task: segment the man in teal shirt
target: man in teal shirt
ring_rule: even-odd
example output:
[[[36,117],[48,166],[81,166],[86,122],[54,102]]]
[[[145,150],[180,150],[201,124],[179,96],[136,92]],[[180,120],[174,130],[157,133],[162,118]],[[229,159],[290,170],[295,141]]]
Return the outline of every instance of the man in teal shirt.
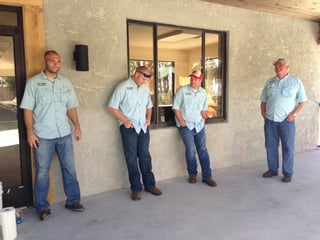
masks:
[[[209,154],[206,145],[206,137],[205,128],[206,110],[208,109],[207,102],[207,95],[205,90],[201,86],[203,75],[198,69],[190,75],[190,84],[180,87],[176,92],[172,109],[174,110],[176,123],[185,146],[185,155],[189,177],[189,183],[197,183],[197,165],[196,152],[198,155],[202,172],[202,182],[206,183],[209,186],[214,187],[218,185],[212,178]]]
[[[132,200],[140,200],[141,196],[142,186],[140,178],[140,172],[141,170],[142,179],[145,190],[155,195],[161,195],[161,191],[155,185],[155,178],[152,171],[151,156],[149,150],[150,135],[149,134],[149,126],[151,121],[152,109],[153,106],[150,95],[150,90],[146,82],[151,77],[150,70],[145,66],[140,66],[135,71],[133,75],[126,80],[118,84],[108,104],[108,109],[117,119],[120,127],[120,131],[122,138],[123,147],[129,176],[130,186],[132,192],[131,196]]]
[[[280,58],[274,62],[274,68],[276,76],[269,79],[265,85],[260,98],[261,102],[261,114],[265,121],[264,127],[266,152],[267,154],[268,170],[263,175],[263,177],[268,178],[278,175],[279,161],[279,155],[278,151],[280,139],[281,140],[283,164],[282,166],[283,182],[291,182],[293,173],[295,137],[295,119],[297,115],[303,108],[308,100],[305,91],[304,87],[300,79],[289,74],[289,63],[284,59]]]
[[[69,118],[74,126],[74,137],[78,142],[82,136],[76,108],[78,105],[78,101],[71,83],[68,79],[62,76],[59,72],[61,65],[61,59],[59,54],[55,51],[46,51],[44,56],[45,64],[45,69],[40,73],[27,80],[24,95],[21,103],[20,108],[24,109],[24,116],[27,132],[28,142],[30,146],[34,151],[35,165],[36,170],[34,191],[35,203],[35,208],[39,215],[41,221],[45,220],[51,213],[49,202],[47,200],[49,188],[49,172],[54,153],[56,150],[61,167],[64,189],[65,193],[67,197],[65,207],[73,211],[83,211],[84,208],[80,202],[80,190],[75,168],[74,163],[74,157]]]

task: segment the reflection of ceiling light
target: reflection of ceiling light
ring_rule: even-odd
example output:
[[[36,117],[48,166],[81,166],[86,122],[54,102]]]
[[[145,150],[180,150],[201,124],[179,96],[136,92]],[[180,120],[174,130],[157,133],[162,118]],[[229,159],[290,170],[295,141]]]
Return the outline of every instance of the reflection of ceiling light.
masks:
[[[168,42],[174,43],[177,42],[185,40],[192,39],[200,37],[199,34],[195,34],[183,32],[182,30],[177,30],[179,31],[174,31],[166,34],[160,35],[158,38],[159,41]]]

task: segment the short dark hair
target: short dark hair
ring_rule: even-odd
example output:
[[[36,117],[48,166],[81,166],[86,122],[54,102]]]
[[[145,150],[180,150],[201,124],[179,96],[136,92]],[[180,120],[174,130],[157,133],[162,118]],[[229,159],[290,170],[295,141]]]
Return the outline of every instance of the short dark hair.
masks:
[[[54,50],[49,50],[45,52],[44,57],[44,58],[48,57],[46,56],[53,53],[59,55],[58,52],[57,52]]]

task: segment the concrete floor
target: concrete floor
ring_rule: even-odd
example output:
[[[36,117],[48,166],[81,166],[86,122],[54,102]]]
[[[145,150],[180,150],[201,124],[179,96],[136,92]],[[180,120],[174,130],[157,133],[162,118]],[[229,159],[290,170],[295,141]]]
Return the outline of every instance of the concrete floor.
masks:
[[[63,203],[58,203],[52,206],[52,214],[45,222],[40,222],[33,208],[23,210],[23,223],[17,226],[18,240],[100,240],[125,240],[189,240],[193,239],[202,240],[212,239],[217,240],[320,240],[320,149],[296,155],[295,174],[291,183],[283,183],[280,176],[267,179],[260,177],[266,169],[266,162],[251,163],[236,167],[215,170],[214,174],[219,186],[213,189],[200,182],[190,185],[185,178],[180,178],[159,182],[158,186],[163,191],[163,195],[157,197],[143,191],[142,200],[135,202],[130,199],[130,190],[126,189],[83,198],[82,202],[86,208],[86,212],[80,213],[72,212],[64,208]]]

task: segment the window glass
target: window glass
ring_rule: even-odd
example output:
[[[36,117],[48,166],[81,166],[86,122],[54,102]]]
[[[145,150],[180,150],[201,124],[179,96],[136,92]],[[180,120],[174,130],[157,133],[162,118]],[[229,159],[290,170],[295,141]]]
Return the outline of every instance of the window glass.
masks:
[[[207,92],[208,102],[208,110],[207,114],[209,118],[221,117],[223,112],[222,99],[222,91],[224,87],[223,82],[223,77],[221,69],[222,58],[219,35],[217,34],[206,33],[205,36],[205,87]]]
[[[0,25],[7,26],[18,26],[17,21],[17,13],[15,12],[1,11],[0,9]]]
[[[1,180],[5,186],[12,186],[21,185],[21,176],[20,153],[19,143],[20,145],[17,114],[17,98],[15,69],[14,58],[14,41],[12,36],[0,36],[0,114],[0,163],[0,172]]]
[[[146,65],[149,67],[153,74],[149,81],[153,104],[154,104],[152,120],[152,126],[157,127],[162,127],[175,125],[174,116],[172,109],[174,94],[179,87],[189,84],[190,79],[189,74],[194,70],[201,70],[205,76],[202,85],[206,90],[208,95],[208,110],[209,122],[217,120],[225,120],[225,96],[226,80],[222,70],[225,63],[225,51],[224,47],[226,41],[224,32],[218,32],[191,28],[128,20],[128,35],[129,69],[131,75],[137,66]]]
[[[154,85],[153,62],[153,27],[145,25],[137,24],[130,24],[129,22],[128,27],[129,31],[128,32],[128,38],[130,43],[129,46],[129,70],[130,75],[132,75],[136,67],[140,66],[145,65],[151,70],[152,76],[149,80],[149,85],[152,95],[154,95]]]
[[[153,26],[148,25],[144,25],[132,23],[128,23],[129,57],[129,73],[130,77],[138,66],[147,66],[150,70],[152,75],[148,81],[149,86],[151,94],[151,98],[154,106],[156,107],[155,96],[155,83],[154,68],[153,61],[154,63],[153,54],[154,49],[153,44]],[[156,112],[154,107],[151,122],[154,123],[155,121],[155,116]]]
[[[201,69],[201,31],[178,27],[164,26],[157,26],[157,42],[158,50],[157,48],[158,62],[158,77],[157,81],[158,85],[158,109],[160,117],[160,123],[175,124],[174,119],[174,114],[172,110],[173,97],[176,90],[181,86],[189,84],[189,78],[188,76],[193,69]]]

